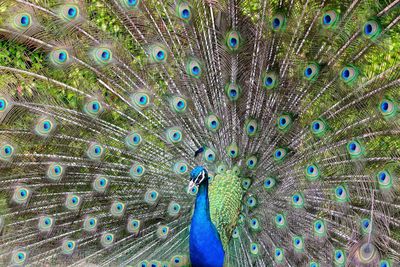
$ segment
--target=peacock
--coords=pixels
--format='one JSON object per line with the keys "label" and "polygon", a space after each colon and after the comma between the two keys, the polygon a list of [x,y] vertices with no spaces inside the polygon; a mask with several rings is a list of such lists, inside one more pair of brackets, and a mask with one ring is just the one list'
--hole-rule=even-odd
{"label": "peacock", "polygon": [[400,0],[394,0],[119,0],[0,0],[0,266],[129,266],[152,267],[191,266],[195,267],[304,266],[314,267],[335,266],[400,266]]}

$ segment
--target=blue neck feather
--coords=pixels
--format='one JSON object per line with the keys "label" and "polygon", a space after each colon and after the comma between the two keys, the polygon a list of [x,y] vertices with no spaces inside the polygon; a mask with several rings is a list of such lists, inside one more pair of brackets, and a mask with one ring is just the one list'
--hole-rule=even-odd
{"label": "blue neck feather", "polygon": [[192,267],[222,267],[224,260],[224,250],[218,233],[214,225],[211,220],[210,216],[208,192],[208,181],[207,180],[200,184],[196,199],[194,213],[192,219],[190,233],[190,256]]}

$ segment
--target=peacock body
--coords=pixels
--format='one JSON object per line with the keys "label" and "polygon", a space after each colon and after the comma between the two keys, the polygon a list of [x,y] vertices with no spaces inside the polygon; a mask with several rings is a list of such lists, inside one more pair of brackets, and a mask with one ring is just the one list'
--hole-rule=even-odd
{"label": "peacock body", "polygon": [[7,266],[242,266],[398,266],[400,259],[400,138],[399,108],[400,94],[400,5],[398,0],[289,1],[265,0],[92,0],[88,1],[28,0],[0,0],[0,266]]}

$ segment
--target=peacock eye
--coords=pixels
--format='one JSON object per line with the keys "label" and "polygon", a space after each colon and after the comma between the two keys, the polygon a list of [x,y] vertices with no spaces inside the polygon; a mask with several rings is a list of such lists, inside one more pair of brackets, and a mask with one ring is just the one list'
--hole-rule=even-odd
{"label": "peacock eye", "polygon": [[50,54],[50,60],[54,65],[58,66],[62,66],[68,63],[70,58],[69,55],[68,51],[64,49],[54,49]]}
{"label": "peacock eye", "polygon": [[335,198],[337,202],[345,202],[349,201],[349,196],[348,192],[347,187],[343,185],[338,185],[334,190]]}
{"label": "peacock eye", "polygon": [[97,64],[105,66],[106,65],[112,62],[113,54],[111,50],[107,48],[103,47],[98,47],[93,50],[93,57]]}
{"label": "peacock eye", "polygon": [[286,23],[286,17],[284,15],[280,14],[275,14],[277,15],[273,16],[271,24],[273,30],[276,31],[280,31],[285,29]]}
{"label": "peacock eye", "polygon": [[250,245],[250,252],[251,254],[256,256],[259,255],[259,245],[257,243],[253,242]]}
{"label": "peacock eye", "polygon": [[277,74],[273,72],[266,72],[263,77],[263,87],[268,90],[270,90],[276,88],[278,84]]}
{"label": "peacock eye", "polygon": [[384,190],[388,190],[392,188],[393,184],[393,179],[391,173],[387,170],[381,170],[383,171],[379,171],[376,176],[377,178],[379,189]]}
{"label": "peacock eye", "polygon": [[24,266],[27,259],[27,252],[25,250],[19,249],[12,253],[11,260],[11,266]]}
{"label": "peacock eye", "polygon": [[311,181],[315,181],[316,180],[320,177],[320,173],[319,168],[316,164],[308,164],[310,165],[306,165],[305,170],[306,178]]}
{"label": "peacock eye", "polygon": [[246,122],[245,127],[246,134],[250,137],[252,137],[256,135],[258,131],[258,124],[256,120],[252,119]]}
{"label": "peacock eye", "polygon": [[255,156],[251,156],[247,158],[246,163],[247,168],[251,170],[255,168],[256,167],[258,162],[258,158]]}
{"label": "peacock eye", "polygon": [[384,98],[380,101],[379,106],[379,110],[385,119],[391,119],[395,117],[397,113],[398,107],[396,102],[391,99],[387,98]]}
{"label": "peacock eye", "polygon": [[47,172],[47,176],[50,180],[55,181],[59,181],[62,177],[64,173],[64,168],[62,165],[55,163],[51,163],[48,168]]}
{"label": "peacock eye", "polygon": [[122,217],[124,215],[126,206],[124,205],[126,204],[119,201],[114,201],[111,206],[110,208],[110,212],[113,217]]}
{"label": "peacock eye", "polygon": [[102,176],[98,176],[93,182],[92,187],[94,191],[100,193],[104,193],[107,189],[109,185],[109,180],[106,178]]}
{"label": "peacock eye", "polygon": [[64,240],[61,246],[62,252],[65,255],[72,255],[76,248],[76,241],[68,239],[66,240]]}
{"label": "peacock eye", "polygon": [[379,37],[380,33],[381,35],[382,28],[379,22],[375,20],[368,20],[363,26],[363,32],[364,36],[370,39],[374,40]]}
{"label": "peacock eye", "polygon": [[186,63],[186,73],[190,76],[194,78],[200,78],[202,74],[202,68],[200,63],[201,62],[194,58],[190,58]]}
{"label": "peacock eye", "polygon": [[241,93],[241,88],[235,83],[227,83],[225,87],[225,93],[228,99],[228,100],[233,102],[237,100],[238,100],[239,97]]}
{"label": "peacock eye", "polygon": [[368,218],[364,218],[366,219],[361,220],[361,230],[362,234],[364,234],[365,235],[370,233],[372,229],[371,224],[371,220]]}
{"label": "peacock eye", "polygon": [[292,204],[294,208],[300,208],[304,207],[304,198],[302,194],[300,193],[295,193],[292,197]]}
{"label": "peacock eye", "polygon": [[95,143],[92,143],[88,148],[86,152],[87,156],[92,160],[99,161],[97,160],[101,160],[105,153],[105,150],[103,146],[99,144]]}
{"label": "peacock eye", "polygon": [[183,174],[187,173],[188,169],[188,164],[184,161],[179,161],[175,163],[173,167],[173,171],[177,174]]}
{"label": "peacock eye", "polygon": [[325,222],[322,220],[317,220],[315,221],[314,222],[314,227],[313,225],[315,235],[319,237],[322,237],[326,235],[326,231]]}
{"label": "peacock eye", "polygon": [[169,205],[168,206],[167,212],[169,216],[174,217],[178,216],[180,212],[181,208],[181,205],[174,201],[171,201]]}
{"label": "peacock eye", "polygon": [[311,131],[315,136],[320,138],[324,136],[327,132],[328,129],[327,124],[324,120],[320,119],[313,120],[310,126]]}
{"label": "peacock eye", "polygon": [[279,248],[275,248],[275,250],[274,257],[276,262],[278,263],[282,263],[284,258],[284,253],[283,249]]}
{"label": "peacock eye", "polygon": [[389,261],[385,260],[381,260],[379,263],[379,267],[391,267],[392,266]]}
{"label": "peacock eye", "polygon": [[133,10],[137,9],[140,3],[140,0],[120,0],[123,7],[128,10]]}
{"label": "peacock eye", "polygon": [[346,262],[346,258],[344,252],[342,250],[338,249],[337,248],[334,252],[334,259],[335,265],[337,265],[341,266]]}
{"label": "peacock eye", "polygon": [[269,177],[265,179],[264,184],[264,188],[268,191],[269,191],[274,188],[275,184],[276,184],[276,180],[274,178],[270,177]]}
{"label": "peacock eye", "polygon": [[217,132],[221,127],[220,119],[215,115],[210,115],[206,118],[205,122],[207,129],[211,131],[212,132]]}
{"label": "peacock eye", "polygon": [[346,66],[348,67],[344,67],[341,71],[341,80],[345,82],[347,84],[351,84],[356,81],[357,78],[359,73],[358,69],[353,66]]}
{"label": "peacock eye", "polygon": [[305,67],[303,72],[304,76],[305,79],[308,80],[312,81],[316,80],[319,74],[320,66],[316,63],[310,63]]}
{"label": "peacock eye", "polygon": [[6,113],[5,112],[9,107],[10,104],[9,103],[8,99],[6,97],[0,96],[0,115],[1,117],[2,113]]}
{"label": "peacock eye", "polygon": [[34,130],[37,135],[41,137],[47,137],[55,130],[56,126],[56,124],[54,120],[50,118],[45,117],[39,119],[36,124]]}
{"label": "peacock eye", "polygon": [[87,101],[84,105],[83,111],[90,116],[95,117],[99,116],[102,112],[103,111],[103,107],[100,101],[96,99],[92,99],[92,100]]}
{"label": "peacock eye", "polygon": [[142,142],[142,136],[137,132],[134,131],[130,133],[125,137],[125,144],[128,148],[133,150],[137,148]]}
{"label": "peacock eye", "polygon": [[157,236],[161,239],[164,239],[168,237],[170,230],[170,228],[169,227],[164,225],[160,225],[158,228],[157,232]]}
{"label": "peacock eye", "polygon": [[249,188],[251,184],[251,180],[247,178],[245,179],[243,179],[242,184],[242,188],[245,190],[249,189]]}
{"label": "peacock eye", "polygon": [[229,157],[232,158],[236,158],[239,154],[239,148],[237,144],[235,143],[237,142],[233,142],[233,143],[229,145],[226,149],[226,151]]}
{"label": "peacock eye", "polygon": [[79,209],[81,202],[81,198],[79,196],[72,194],[68,194],[65,201],[65,207],[69,210],[74,211]]}
{"label": "peacock eye", "polygon": [[183,113],[186,111],[187,107],[187,101],[183,98],[179,96],[175,96],[169,99],[170,106],[172,110],[178,113]]}
{"label": "peacock eye", "polygon": [[339,13],[334,10],[329,10],[324,13],[323,14],[321,19],[322,25],[325,28],[334,28],[337,24],[339,20]]}
{"label": "peacock eye", "polygon": [[150,106],[150,96],[148,93],[144,92],[137,92],[133,94],[132,94],[130,98],[131,98],[131,102],[134,108],[139,109],[137,110],[142,110]]}
{"label": "peacock eye", "polygon": [[216,153],[210,148],[206,148],[203,154],[203,158],[206,162],[210,162],[210,163],[215,161],[216,159]]}
{"label": "peacock eye", "polygon": [[189,22],[191,18],[192,15],[190,6],[188,2],[184,1],[180,1],[180,2],[176,7],[176,12],[175,10],[177,17],[179,17],[182,21],[186,22]]}
{"label": "peacock eye", "polygon": [[154,205],[157,204],[157,203],[159,199],[159,193],[155,190],[150,190],[146,191],[144,200],[145,200],[146,203],[150,205]]}
{"label": "peacock eye", "polygon": [[234,52],[238,50],[239,50],[241,43],[241,37],[238,31],[231,31],[229,32],[228,32],[225,38],[225,44],[229,51]]}
{"label": "peacock eye", "polygon": [[168,129],[167,128],[166,137],[168,142],[174,144],[178,143],[182,141],[183,137],[182,131],[178,128],[177,127],[173,127]]}
{"label": "peacock eye", "polygon": [[156,44],[149,47],[149,55],[153,63],[162,63],[167,61],[168,55],[166,50],[164,46],[160,44]]}
{"label": "peacock eye", "polygon": [[287,154],[287,150],[284,148],[278,148],[274,151],[273,156],[273,157],[276,162],[281,162],[285,159]]}
{"label": "peacock eye", "polygon": [[364,152],[364,147],[358,141],[354,140],[349,142],[348,142],[346,147],[349,154],[352,159],[354,159],[358,158],[362,156]]}
{"label": "peacock eye", "polygon": [[108,233],[103,233],[100,239],[100,241],[102,245],[102,246],[106,248],[112,246],[114,242],[114,234]]}
{"label": "peacock eye", "polygon": [[96,217],[88,216],[84,219],[83,226],[84,231],[91,232],[95,231],[97,228],[98,221]]}
{"label": "peacock eye", "polygon": [[32,26],[32,18],[30,14],[26,13],[20,13],[14,16],[13,24],[14,28],[21,31],[25,31],[26,30]]}
{"label": "peacock eye", "polygon": [[304,249],[304,242],[302,237],[300,236],[295,236],[292,238],[293,246],[296,252],[302,252]]}
{"label": "peacock eye", "polygon": [[292,117],[291,116],[287,114],[283,114],[277,118],[277,122],[278,130],[285,133],[285,132],[289,131],[292,125],[293,121]]}
{"label": "peacock eye", "polygon": [[17,186],[14,191],[14,192],[12,196],[12,201],[16,203],[16,204],[23,205],[27,204],[31,195],[31,191],[28,187],[24,186]]}
{"label": "peacock eye", "polygon": [[144,175],[145,171],[145,166],[140,163],[135,163],[131,166],[129,174],[135,181],[140,181],[141,177]]}
{"label": "peacock eye", "polygon": [[15,152],[15,148],[9,143],[3,142],[5,143],[0,144],[0,160],[7,161],[11,160]]}

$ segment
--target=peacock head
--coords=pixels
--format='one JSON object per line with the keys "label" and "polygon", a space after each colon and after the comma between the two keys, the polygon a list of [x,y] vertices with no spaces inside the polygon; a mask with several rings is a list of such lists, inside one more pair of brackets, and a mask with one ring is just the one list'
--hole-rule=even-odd
{"label": "peacock head", "polygon": [[208,179],[208,173],[206,169],[202,166],[197,166],[191,171],[190,175],[189,190],[190,192],[195,186],[199,186],[202,183],[207,181]]}

